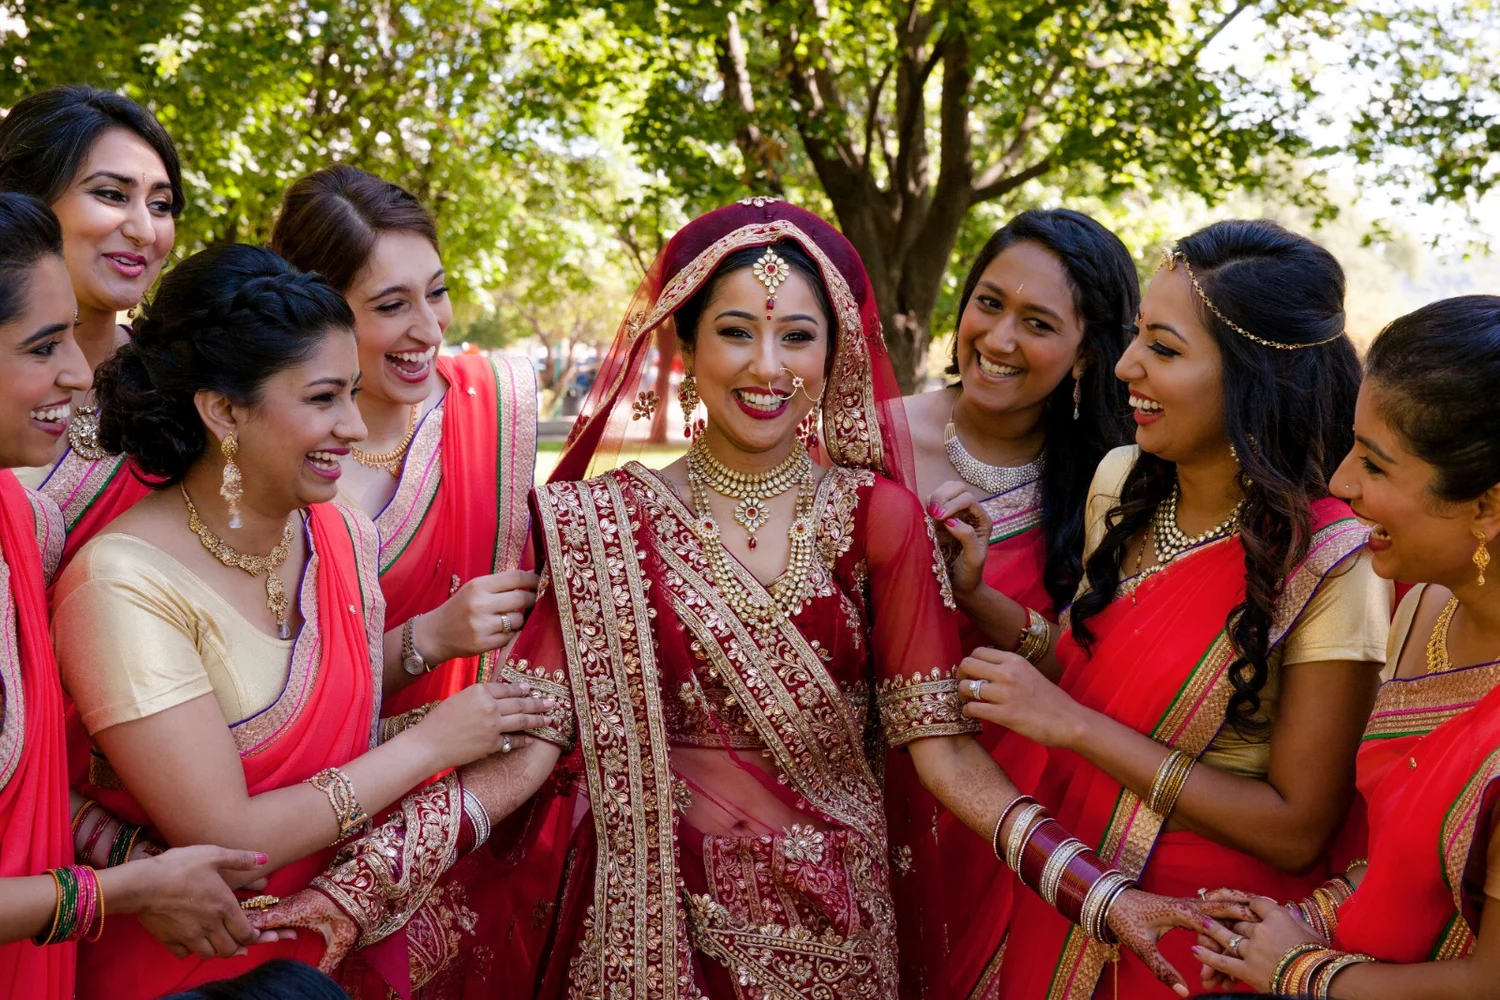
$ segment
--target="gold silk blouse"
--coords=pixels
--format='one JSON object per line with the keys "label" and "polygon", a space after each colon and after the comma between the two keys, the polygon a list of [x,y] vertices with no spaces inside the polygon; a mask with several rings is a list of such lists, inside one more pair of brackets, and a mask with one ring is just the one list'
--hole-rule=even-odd
{"label": "gold silk blouse", "polygon": [[[1275,721],[1283,665],[1330,661],[1385,662],[1394,585],[1375,574],[1369,553],[1362,550],[1356,561],[1333,571],[1317,590],[1292,631],[1270,656],[1268,681],[1261,692],[1261,707],[1256,717],[1268,723]],[[1136,445],[1112,449],[1101,462],[1091,484],[1086,510],[1086,558],[1091,555],[1105,534],[1104,518],[1119,498],[1124,482],[1140,453]],[[1271,748],[1268,740],[1246,740],[1226,724],[1200,759],[1204,763],[1229,773],[1263,780],[1269,773]]]}
{"label": "gold silk blouse", "polygon": [[64,571],[55,595],[53,633],[64,686],[77,705],[89,733],[159,713],[212,692],[227,724],[234,724],[270,706],[282,691],[289,671],[293,639],[280,640],[251,624],[220,595],[169,554],[137,536],[106,532],[88,542]]}

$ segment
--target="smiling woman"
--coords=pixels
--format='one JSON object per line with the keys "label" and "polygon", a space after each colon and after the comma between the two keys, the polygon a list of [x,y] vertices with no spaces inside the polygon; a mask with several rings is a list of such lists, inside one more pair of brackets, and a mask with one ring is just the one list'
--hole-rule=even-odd
{"label": "smiling woman", "polygon": [[[155,282],[174,243],[176,219],[185,204],[176,148],[156,117],[133,101],[110,92],[76,85],[40,91],[16,102],[0,125],[0,190],[25,192],[49,204],[61,223],[66,267],[77,306],[75,336],[91,369],[96,369],[129,339],[129,328],[115,324],[118,312],[135,308]],[[70,402],[74,412],[66,437],[43,462],[17,472],[20,478],[59,504],[69,529],[64,564],[103,525],[145,495],[147,489],[119,457],[99,448],[97,409],[82,390]]]}

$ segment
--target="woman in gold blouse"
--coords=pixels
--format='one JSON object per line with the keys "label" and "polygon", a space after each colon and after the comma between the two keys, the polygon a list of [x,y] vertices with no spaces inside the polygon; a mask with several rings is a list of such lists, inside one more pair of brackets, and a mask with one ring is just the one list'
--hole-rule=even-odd
{"label": "woman in gold blouse", "polygon": [[[383,605],[375,581],[373,528],[363,515],[333,503],[342,455],[365,434],[353,399],[360,379],[351,319],[345,300],[315,276],[302,274],[265,249],[233,245],[202,252],[170,272],[128,344],[100,371],[101,440],[152,476],[155,491],[82,549],[57,586],[54,624],[63,679],[97,748],[88,789],[117,815],[150,827],[169,844],[254,845],[271,857],[273,895],[298,890],[332,857],[331,846],[429,776],[511,746],[511,733],[540,722],[545,704],[510,686],[476,685],[435,708],[425,720],[381,743],[378,722],[383,670],[403,652],[383,637]],[[235,973],[273,957],[317,958],[321,945],[315,936],[267,945],[244,959],[175,960],[133,923],[125,921],[80,955],[80,993],[147,998]]]}

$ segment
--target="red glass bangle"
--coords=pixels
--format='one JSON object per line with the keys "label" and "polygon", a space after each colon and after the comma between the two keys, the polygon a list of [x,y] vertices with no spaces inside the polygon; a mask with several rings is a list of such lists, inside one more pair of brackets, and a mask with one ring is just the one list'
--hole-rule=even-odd
{"label": "red glass bangle", "polygon": [[1080,923],[1084,902],[1090,890],[1110,870],[1092,849],[1087,849],[1072,860],[1064,871],[1057,895],[1057,909],[1072,922]]}
{"label": "red glass bangle", "polygon": [[1071,837],[1064,826],[1051,817],[1047,817],[1039,823],[1032,834],[1022,854],[1019,874],[1023,883],[1035,891],[1039,891],[1041,873],[1047,861],[1058,847]]}

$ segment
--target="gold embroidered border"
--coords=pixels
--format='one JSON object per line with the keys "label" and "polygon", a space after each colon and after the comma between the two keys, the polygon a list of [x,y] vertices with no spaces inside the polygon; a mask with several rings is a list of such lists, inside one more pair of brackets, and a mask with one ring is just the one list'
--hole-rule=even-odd
{"label": "gold embroidered border", "polygon": [[11,569],[0,552],[0,789],[4,788],[13,776],[20,762],[25,739],[25,702],[17,628],[17,615],[10,583]]}
{"label": "gold embroidered border", "polygon": [[1462,915],[1456,914],[1445,929],[1442,939],[1430,957],[1432,961],[1448,961],[1463,958],[1471,952],[1476,942],[1476,937]]}
{"label": "gold embroidered border", "polygon": [[1462,924],[1464,914],[1463,883],[1478,829],[1487,818],[1481,810],[1486,793],[1493,782],[1500,779],[1500,748],[1491,752],[1480,764],[1448,812],[1442,827],[1440,844],[1445,879]]}
{"label": "gold embroidered border", "polygon": [[[1191,673],[1150,736],[1158,742],[1197,757],[1202,754],[1222,726],[1232,690],[1226,671],[1235,658],[1232,642],[1222,631]],[[1281,642],[1293,627],[1328,572],[1367,543],[1370,531],[1351,518],[1332,522],[1315,533],[1309,545],[1309,554],[1287,580],[1274,611],[1269,634],[1272,646]],[[1099,853],[1106,861],[1132,877],[1140,877],[1165,820],[1147,808],[1137,795],[1124,787],[1103,836]],[[1089,938],[1079,926],[1071,927],[1048,994],[1049,1000],[1089,1000],[1113,950]]]}
{"label": "gold embroidered border", "polygon": [[445,404],[441,403],[425,414],[409,447],[395,495],[373,520],[380,538],[380,574],[386,573],[399,558],[419,530],[436,497],[442,478],[442,466],[440,455]]}
{"label": "gold embroidered border", "polygon": [[943,605],[946,609],[956,611],[957,607],[952,588],[948,568],[940,547],[933,518],[924,515],[923,519],[932,553],[934,576],[938,585]]}
{"label": "gold embroidered border", "polygon": [[909,679],[899,675],[883,680],[877,685],[876,696],[882,733],[888,746],[895,748],[923,738],[941,736],[975,734],[983,730],[979,721],[964,717],[959,693],[959,682],[950,666],[946,671],[935,667],[929,677],[918,674]]}
{"label": "gold embroidered border", "polygon": [[691,946],[678,890],[673,786],[661,702],[661,686],[650,629],[651,609],[632,533],[639,511],[625,501],[619,472],[586,481],[553,484],[543,489],[538,506],[554,584],[598,844],[594,896],[570,969],[569,997],[629,996],[637,1000],[695,1000]]}
{"label": "gold embroidered border", "polygon": [[557,702],[547,714],[550,722],[545,728],[525,730],[527,734],[549,742],[561,748],[565,754],[571,751],[574,744],[577,725],[572,696],[565,671],[558,669],[549,671],[541,664],[531,664],[525,659],[508,661],[500,668],[499,679],[512,683],[528,682],[535,697],[553,697]]}
{"label": "gold embroidered border", "polygon": [[528,358],[491,354],[489,360],[495,372],[500,435],[499,451],[506,464],[497,467],[499,481],[497,546],[494,561],[494,572],[515,567],[520,563],[528,538],[530,523],[528,499],[534,485],[537,441],[537,418],[536,370]]}
{"label": "gold embroidered border", "polygon": [[1041,490],[1040,479],[1038,478],[1006,492],[981,500],[980,505],[991,519],[992,525],[989,543],[993,544],[1022,533],[1040,524],[1042,519]]}
{"label": "gold embroidered border", "polygon": [[84,459],[68,447],[51,474],[45,480],[38,491],[58,505],[64,516],[68,530],[72,530],[116,474],[132,474],[121,468],[124,461],[123,456],[110,456],[94,461]]}
{"label": "gold embroidered border", "polygon": [[1470,708],[1500,682],[1500,661],[1411,679],[1393,679],[1382,684],[1362,739],[1375,739],[1403,735],[1426,734]]}
{"label": "gold embroidered border", "polygon": [[58,568],[65,545],[67,525],[61,511],[51,499],[37,492],[27,489],[25,494],[32,507],[34,525],[45,581],[49,586]]}

